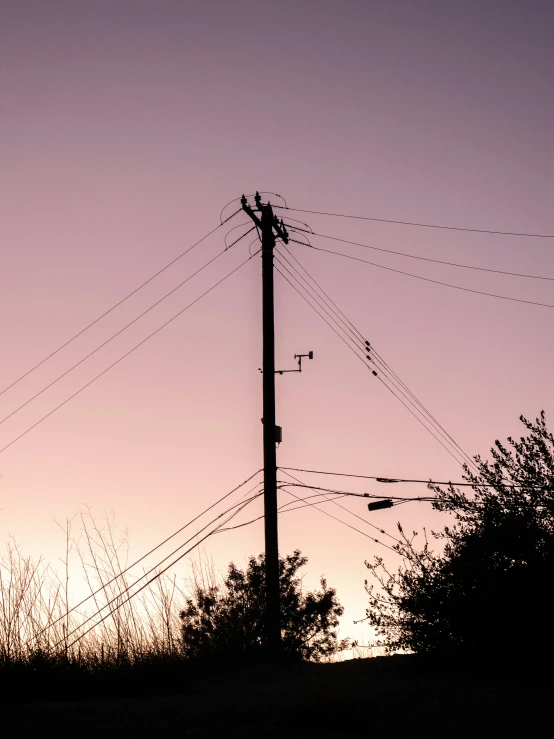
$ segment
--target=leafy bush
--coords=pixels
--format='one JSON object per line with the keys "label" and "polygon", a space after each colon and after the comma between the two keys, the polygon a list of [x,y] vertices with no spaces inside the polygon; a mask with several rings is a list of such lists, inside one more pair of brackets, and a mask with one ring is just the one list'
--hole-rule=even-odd
{"label": "leafy bush", "polygon": [[[192,597],[188,598],[181,614],[183,642],[186,656],[190,657],[255,655],[262,651],[264,643],[265,582],[265,555],[250,557],[245,571],[240,570],[232,562],[222,584],[196,584]],[[308,660],[319,661],[345,648],[348,640],[339,641],[336,630],[343,609],[337,599],[335,590],[328,587],[324,578],[320,579],[321,591],[304,593],[298,572],[308,561],[298,550],[279,560],[282,645],[285,654]]]}
{"label": "leafy bush", "polygon": [[463,478],[473,486],[464,489],[431,485],[437,496],[434,508],[452,514],[456,521],[454,527],[447,527],[433,537],[444,542],[444,551],[438,555],[433,552],[426,537],[423,547],[415,547],[416,534],[409,539],[399,524],[401,543],[395,547],[405,561],[395,574],[388,571],[382,559],[366,564],[382,588],[382,595],[366,582],[370,603],[367,615],[389,652],[398,650],[493,659],[508,657],[529,660],[535,652],[547,657],[554,652],[549,632],[554,615],[552,591],[554,568],[554,436],[548,432],[543,411],[534,423],[520,417],[529,433],[517,441],[509,437],[506,445],[496,440],[490,462],[475,457],[476,473],[466,466]]}

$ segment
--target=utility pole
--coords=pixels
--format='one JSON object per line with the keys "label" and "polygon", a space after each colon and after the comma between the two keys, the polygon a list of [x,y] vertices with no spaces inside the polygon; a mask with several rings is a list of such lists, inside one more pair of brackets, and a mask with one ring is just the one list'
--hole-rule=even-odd
{"label": "utility pole", "polygon": [[241,201],[242,207],[261,232],[262,250],[263,371],[263,439],[264,461],[264,510],[266,589],[265,644],[268,653],[273,656],[278,656],[281,645],[280,600],[278,545],[277,475],[276,452],[276,443],[281,439],[277,435],[275,412],[275,352],[274,329],[274,280],[273,267],[275,240],[276,236],[288,244],[288,235],[284,224],[274,215],[270,203],[263,204],[259,192],[255,196],[256,209],[252,208],[243,194]]}

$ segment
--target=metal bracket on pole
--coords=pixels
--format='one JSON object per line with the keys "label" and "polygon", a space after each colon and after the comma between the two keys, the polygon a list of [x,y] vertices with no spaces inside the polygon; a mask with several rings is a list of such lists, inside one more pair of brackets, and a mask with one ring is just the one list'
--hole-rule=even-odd
{"label": "metal bracket on pole", "polygon": [[298,360],[298,369],[282,370],[276,370],[275,373],[281,375],[285,373],[298,373],[302,371],[302,358],[307,358],[311,360],[314,355],[312,350],[307,354],[294,354],[294,358]]}

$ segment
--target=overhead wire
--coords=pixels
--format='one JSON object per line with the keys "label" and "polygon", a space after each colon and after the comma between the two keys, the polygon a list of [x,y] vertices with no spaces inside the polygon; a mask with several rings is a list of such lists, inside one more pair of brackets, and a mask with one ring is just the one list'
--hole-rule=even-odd
{"label": "overhead wire", "polygon": [[[356,351],[354,347],[352,347],[349,337],[344,338],[344,334],[341,334],[325,317],[304,294],[299,288],[297,288],[278,266],[274,268],[280,275],[297,293],[320,317],[347,347],[357,356],[359,360],[365,363],[363,359]],[[276,262],[286,271],[288,271],[277,258]]]}
{"label": "overhead wire", "polygon": [[[365,357],[370,349],[386,372],[391,374],[406,390],[425,412],[429,413],[427,409],[423,405],[387,364],[358,328],[355,326],[317,281],[312,276],[292,252],[282,245],[290,256],[316,287],[315,291],[319,299],[324,301],[335,315],[334,317],[327,313],[335,322],[336,317],[345,324],[348,330],[352,335],[355,341],[360,342],[358,347],[363,353]],[[286,260],[298,276],[298,271]],[[303,276],[302,281],[307,282]],[[282,258],[287,258],[281,254]]]}
{"label": "overhead wire", "polygon": [[0,391],[0,395],[2,395],[16,385],[22,380],[33,372],[88,330],[108,315],[170,267],[204,241],[235,216],[242,211],[239,209],[227,218],[163,267],[107,310],[49,354],[10,384]]}
{"label": "overhead wire", "polygon": [[[299,260],[288,250],[286,246],[281,245],[298,265],[306,274],[310,280],[323,295],[325,300],[333,312],[340,320],[344,319],[343,323],[347,324],[347,328],[354,338],[360,342],[360,347],[363,352],[365,357],[371,361],[371,358],[367,356],[367,352],[371,351],[375,358],[375,363],[381,366],[381,371],[385,373],[393,384],[402,386],[398,388],[403,395],[407,393],[414,402],[418,405],[425,415],[429,417],[435,425],[453,444],[462,454],[471,466],[474,462],[469,457],[426,407],[421,402],[402,380],[398,376],[364,336],[346,316],[338,306],[318,283],[303,266]],[[281,253],[281,255],[294,270],[299,275],[298,271],[294,269],[293,265]],[[324,309],[327,314],[334,320],[336,319]],[[307,281],[302,277],[303,281]]]}
{"label": "overhead wire", "polygon": [[[420,407],[449,438],[457,446],[456,442],[452,438],[429,411],[425,407],[385,361],[370,343],[330,297],[326,292],[284,244],[280,246],[286,251],[317,288],[316,295],[327,304],[334,316],[329,313],[324,306],[320,306],[335,323],[342,322],[357,344],[356,348],[363,353],[365,358],[371,360],[367,355],[370,350],[375,356],[376,364],[381,365],[381,369],[394,384],[399,383]],[[282,253],[280,255],[300,278],[307,284],[306,280]]]}
{"label": "overhead wire", "polygon": [[111,364],[50,411],[0,449],[1,454],[52,415],[64,406],[132,353],[141,346],[175,320],[212,291],[229,278],[254,257],[250,256],[217,282],[155,330],[125,353]]}
{"label": "overhead wire", "polygon": [[248,223],[241,223],[228,230],[224,238],[225,250],[230,249],[233,245],[239,241],[248,233],[249,233],[257,227],[253,226],[247,231],[230,244],[227,244],[227,239],[231,233],[239,228],[248,226]]}
{"label": "overhead wire", "polygon": [[[349,509],[332,499],[331,498],[330,502],[352,515],[380,533],[388,537],[397,543],[400,543],[398,539],[387,532],[383,529],[371,523],[371,522],[355,513]],[[296,481],[296,484],[316,491],[316,490],[337,495],[341,494],[346,497],[361,497],[358,495],[342,491],[326,490],[319,487],[309,486],[298,478],[294,476],[289,472],[280,468],[287,476]],[[295,483],[290,483],[291,487]]]}
{"label": "overhead wire", "polygon": [[[349,328],[349,332],[354,338],[348,335],[344,330],[344,321],[337,319],[337,312],[334,310],[335,316],[331,315],[324,305],[319,302],[324,299],[319,295],[319,300],[312,295],[299,281],[297,277],[292,274],[291,270],[276,257],[277,264],[285,270],[297,284],[313,300],[315,300],[319,308],[323,310],[338,327],[342,334],[334,327],[329,322],[313,304],[281,271],[278,266],[276,269],[279,273],[326,323],[334,332],[370,371],[371,367],[367,364],[366,347],[370,343],[366,341],[361,346],[363,335],[358,330],[354,328],[355,333]],[[437,436],[434,432],[395,391],[395,389],[405,396],[409,403],[413,405],[414,401],[409,397],[406,396],[406,392],[401,387],[391,388],[378,373],[372,372],[377,378],[404,406],[410,413],[443,447],[457,462],[463,466],[468,463],[474,467],[473,461],[458,445],[429,412],[421,402],[415,399],[421,410],[415,407],[416,411],[421,414],[440,436]],[[392,377],[387,378],[395,385],[396,383]],[[278,252],[279,257],[284,258],[282,253]],[[303,265],[294,257],[301,267]],[[311,278],[314,283],[318,285],[313,278]],[[411,396],[416,397],[409,390]],[[301,268],[307,273],[305,267]],[[348,320],[348,324],[354,325]],[[358,339],[357,333],[362,339]],[[384,369],[386,375],[388,370]],[[293,266],[288,261],[289,266]],[[444,442],[440,437],[444,437]],[[305,278],[302,278],[305,283]]]}
{"label": "overhead wire", "polygon": [[[549,281],[554,281],[554,277],[533,274],[514,272],[453,262],[401,252],[385,248],[323,234],[311,230],[307,233],[318,237],[343,243],[362,247],[368,249],[382,252],[411,259],[439,264],[452,267],[480,271],[522,278]],[[302,230],[297,227],[293,227],[297,230]]]}
{"label": "overhead wire", "polygon": [[[109,612],[98,621],[91,626],[82,634],[81,634],[69,644],[67,645],[67,649],[71,648],[75,644],[96,628],[120,608],[141,592],[153,582],[164,574],[203,542],[218,531],[219,527],[209,532],[186,551],[181,554],[164,568],[146,582],[137,590],[129,594],[127,598],[121,602],[118,602],[114,609]],[[236,515],[254,499],[259,496],[254,496],[252,499],[248,500],[234,513],[229,516],[224,523],[226,523]],[[114,601],[119,601],[123,591],[97,612],[96,616],[109,605],[113,605]],[[68,638],[64,637],[56,646],[57,646]]]}
{"label": "overhead wire", "polygon": [[[313,502],[329,502],[335,499],[326,498],[327,492],[321,491],[302,498],[303,501],[307,501],[312,498],[323,498],[323,500]],[[300,506],[292,508],[288,508],[296,501],[290,501],[281,505],[278,510],[283,513],[295,510],[305,506]],[[336,494],[336,499],[340,499],[348,496],[348,493],[339,490]],[[278,487],[290,484],[285,481],[278,481]],[[306,505],[310,505],[307,502]]]}
{"label": "overhead wire", "polygon": [[361,220],[407,226],[465,232],[497,235],[549,239],[554,238],[554,234],[519,232],[487,229],[483,229],[426,223],[405,221],[372,217],[347,214],[304,209],[285,206],[274,205],[273,207],[285,210],[291,210],[295,212],[307,213],[348,219]]}
{"label": "overhead wire", "polygon": [[[393,548],[373,537],[363,531],[340,519],[322,508],[319,508],[317,504],[312,502],[308,504],[312,506],[318,511],[364,536],[369,539],[398,554],[398,552]],[[304,500],[287,489],[283,488],[284,492],[300,501]]]}
{"label": "overhead wire", "polygon": [[[434,424],[452,443],[461,453],[468,463],[473,466],[473,461],[463,450],[444,428],[408,387],[389,366],[381,356],[365,338],[362,334],[324,290],[286,246],[282,245],[281,248],[284,248],[291,257],[307,275],[310,280],[325,297],[329,306],[336,316],[341,316],[349,331],[360,343],[363,352],[366,359],[368,358],[367,353],[371,348],[371,352],[374,354],[377,365],[381,365],[381,369],[388,377],[393,384],[402,386],[398,389],[404,395],[408,394],[414,402],[418,405],[425,415],[429,417]],[[288,264],[292,267],[289,261],[284,257]],[[328,311],[325,312],[329,315]]]}
{"label": "overhead wire", "polygon": [[[325,300],[318,296],[316,291],[307,281],[281,251],[277,251],[276,261],[281,265],[298,284],[304,283],[308,295],[317,300],[319,305],[334,323],[340,327],[344,331],[348,338],[360,351],[364,352],[365,348],[363,340],[359,338],[356,332],[351,329],[349,325],[335,308],[325,304]],[[289,267],[286,267],[280,260],[283,259]],[[292,258],[292,254],[287,251]],[[312,295],[316,292],[316,296]]]}
{"label": "overhead wire", "polygon": [[[349,477],[351,478],[373,480],[382,483],[388,484],[397,483],[409,483],[431,485],[443,485],[457,487],[467,486],[468,487],[474,487],[495,488],[495,484],[487,483],[459,482],[447,481],[437,481],[430,478],[426,480],[420,479],[391,478],[380,476],[373,476],[338,472],[315,470],[300,468],[279,466],[279,469],[284,471],[289,470],[310,474],[318,474],[328,476]],[[543,489],[539,487],[534,488],[524,484],[510,484],[500,483],[503,488],[538,490]],[[385,496],[376,496],[380,498]]]}
{"label": "overhead wire", "polygon": [[280,487],[297,487],[304,488],[315,491],[321,491],[318,495],[332,494],[338,496],[358,498],[373,500],[381,500],[385,498],[393,501],[410,502],[422,501],[431,502],[436,500],[436,496],[415,496],[409,497],[403,496],[377,495],[370,493],[358,493],[347,491],[339,490],[332,488],[326,488],[319,486],[310,485],[299,480],[280,468],[284,472],[297,481],[293,483],[282,481]]}
{"label": "overhead wire", "polygon": [[352,322],[323,288],[307,270],[298,259],[288,248],[284,243],[281,247],[286,250],[289,255],[307,276],[309,280],[313,283],[320,292],[337,311],[359,339],[364,346],[366,340],[364,335],[360,331]]}
{"label": "overhead wire", "polygon": [[[454,451],[454,454],[448,447],[425,423],[407,404],[402,397],[395,392],[383,379],[380,375],[377,375],[377,379],[389,390],[393,396],[397,398],[400,402],[408,411],[439,443],[455,461],[463,467],[467,466],[467,462],[464,458],[464,456],[458,457],[458,452]],[[448,444],[450,443],[447,439]]]}
{"label": "overhead wire", "polygon": [[[554,304],[551,304],[503,295],[460,286],[415,274],[380,264],[351,255],[336,251],[314,246],[308,248],[332,254],[370,265],[374,267],[420,280],[462,291],[508,301],[515,302],[547,308],[554,309]],[[303,246],[307,246],[304,242],[294,239],[289,239]]]}
{"label": "overhead wire", "polygon": [[104,590],[163,546],[177,536],[211,510],[247,484],[259,474],[263,470],[259,469],[237,486],[224,495],[193,518],[143,555],[125,568],[78,603],[65,611],[62,616],[56,619],[41,631],[34,635],[24,646],[26,646],[32,641],[37,639],[44,633],[77,609],[82,606],[93,597],[100,594]]}
{"label": "overhead wire", "polygon": [[[374,361],[391,382],[410,403],[415,403],[449,445],[456,449],[456,454],[460,453],[463,459],[462,465],[467,465],[477,471],[477,468],[474,461],[445,429],[444,427],[401,379],[397,374],[387,363],[373,346],[347,317],[319,284],[285,245],[280,245],[298,265],[323,296],[319,295],[329,306],[336,316],[338,311],[350,328],[350,332],[356,339],[356,333],[363,346],[364,355],[370,362],[372,357],[368,356],[368,352],[372,353]],[[383,380],[378,374],[378,379],[395,395],[417,420],[421,421]],[[294,238],[289,240],[307,246]],[[294,226],[290,230],[296,230]],[[319,247],[311,247],[317,250]],[[301,277],[305,283],[305,278]],[[328,311],[324,309],[328,316]],[[329,316],[334,320],[334,316]]]}
{"label": "overhead wire", "polygon": [[[262,514],[255,518],[237,525],[230,527],[219,529],[217,533],[222,533],[226,531],[230,531],[250,525],[265,518],[265,514]],[[278,513],[285,513],[290,512],[304,508],[311,504],[305,503],[304,505],[300,505],[293,508],[287,508],[288,505],[292,505],[295,501],[291,501],[282,505],[278,509]],[[301,499],[305,501],[309,498],[313,497],[320,498],[324,498],[324,500],[319,502],[328,502],[335,499],[326,498],[324,494],[320,493],[313,496],[308,496]],[[346,497],[347,493],[338,493],[335,497],[339,499]]]}
{"label": "overhead wire", "polygon": [[[401,385],[417,404],[427,413],[452,441],[456,445],[455,441],[442,426],[428,409],[424,406],[410,389],[397,374],[394,370],[384,359],[375,348],[374,345],[371,345],[371,353],[375,356],[376,362],[383,370],[388,375],[393,377],[399,385]],[[460,448],[461,451],[465,454]]]}
{"label": "overhead wire", "polygon": [[[453,446],[462,456],[468,465],[476,469],[474,462],[439,422],[434,416],[392,369],[359,330],[346,316],[343,312],[295,256],[288,250],[286,246],[282,245],[291,257],[314,284],[325,301],[336,310],[332,311],[336,314],[340,313],[354,337],[358,336],[363,348],[364,357],[370,361],[373,359],[368,355],[371,351],[375,363],[381,366],[381,370],[388,378],[391,383],[411,402],[413,401],[437,429],[442,436],[446,438],[448,444]],[[406,394],[410,395],[409,399]]]}
{"label": "overhead wire", "polygon": [[[224,255],[226,251],[222,251],[217,254],[210,260],[152,304],[146,309],[132,320],[86,355],[28,399],[14,410],[0,420],[0,425],[12,417],[21,410],[91,357],[124,332],[169,297],[218,259]],[[247,235],[247,232],[229,246],[228,249]]]}
{"label": "overhead wire", "polygon": [[[366,363],[365,359],[360,355],[347,339],[337,331],[325,317],[303,293],[288,278],[277,266],[275,269],[286,282],[300,295],[339,338],[370,371],[372,370]],[[408,411],[439,443],[456,462],[463,466],[465,463],[454,453],[448,447],[425,423],[395,391],[375,372],[377,378],[395,398],[397,398]],[[282,264],[277,260],[277,264]]]}
{"label": "overhead wire", "polygon": [[[370,499],[382,501],[387,500],[392,504],[386,507],[394,507],[408,503],[415,502],[424,502],[433,504],[440,502],[437,496],[415,496],[408,497],[404,496],[376,495],[365,493],[356,493],[308,485],[300,482],[296,484],[290,482],[280,486],[284,490],[287,484],[290,487],[297,487],[321,491],[338,496]],[[545,505],[537,505],[529,504],[525,501],[514,506],[521,510],[535,510],[544,509]],[[529,492],[538,489],[519,486],[516,488],[522,492]],[[472,501],[474,506],[481,509],[485,509],[485,503]],[[503,487],[507,487],[501,484],[488,486],[494,488]],[[432,482],[427,485],[451,484],[449,483],[438,483]],[[468,486],[472,485],[465,483]]]}
{"label": "overhead wire", "polygon": [[[214,533],[219,527],[209,532],[164,568],[158,572],[159,567],[210,526],[235,508],[237,508],[221,525],[226,523],[239,513],[262,493],[258,493],[245,501],[236,504],[214,518],[194,535],[170,553],[154,566],[121,591],[117,595],[102,606],[93,614],[55,644],[54,648],[67,641],[75,634],[79,632],[85,625],[99,616],[102,611],[116,603],[116,607],[103,617],[67,646],[68,649],[108,618],[123,605],[129,601],[162,575]],[[143,579],[155,571],[154,576],[148,580],[137,590],[129,594],[128,598],[120,602],[121,597],[133,589]]]}
{"label": "overhead wire", "polygon": [[372,345],[371,352],[374,357],[376,364],[380,369],[399,390],[406,398],[410,397],[412,400],[431,421],[440,432],[443,437],[448,439],[450,444],[459,451],[463,460],[463,464],[477,470],[475,462],[456,441],[444,427],[428,409],[418,398],[386,362]]}

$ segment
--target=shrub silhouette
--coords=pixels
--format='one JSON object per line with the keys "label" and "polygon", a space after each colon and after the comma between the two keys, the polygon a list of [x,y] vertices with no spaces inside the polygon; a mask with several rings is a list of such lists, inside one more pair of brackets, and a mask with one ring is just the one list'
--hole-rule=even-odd
{"label": "shrub silhouette", "polygon": [[401,543],[395,547],[404,557],[404,563],[395,574],[388,572],[381,558],[366,564],[382,587],[384,595],[379,594],[365,581],[370,600],[367,619],[377,630],[389,652],[399,649],[450,656],[479,657],[496,661],[507,656],[511,659],[530,660],[540,652],[542,659],[554,653],[549,631],[554,615],[552,588],[554,568],[554,436],[547,430],[544,411],[535,422],[519,417],[529,433],[517,441],[509,437],[506,445],[496,440],[490,462],[474,457],[477,473],[465,467],[464,479],[474,486],[465,488],[429,486],[438,495],[433,508],[454,514],[456,524],[433,536],[444,541],[444,551],[438,555],[433,553],[426,538],[423,548],[415,548],[415,536],[408,538],[399,524]]}
{"label": "shrub silhouette", "polygon": [[[259,557],[250,556],[245,572],[230,563],[223,584],[194,585],[192,597],[188,598],[181,614],[183,644],[186,657],[253,656],[262,653],[264,642],[265,582],[265,557],[262,553]],[[348,640],[338,641],[336,629],[343,609],[337,599],[336,591],[328,586],[324,578],[320,579],[321,591],[304,593],[298,572],[308,561],[297,549],[293,554],[279,558],[282,647],[286,655],[307,660],[319,661],[345,648]]]}

